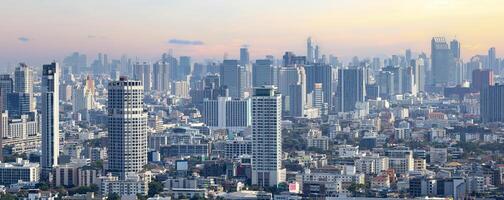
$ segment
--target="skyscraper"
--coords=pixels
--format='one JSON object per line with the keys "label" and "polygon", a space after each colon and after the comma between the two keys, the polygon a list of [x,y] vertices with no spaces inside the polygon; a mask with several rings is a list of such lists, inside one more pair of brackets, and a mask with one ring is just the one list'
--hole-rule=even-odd
{"label": "skyscraper", "polygon": [[265,86],[264,87],[254,88],[254,93],[252,99],[252,184],[267,187],[274,186],[281,182],[285,181],[285,169],[282,169],[281,157],[282,155],[281,117],[282,109],[281,94],[277,93],[275,86]]}
{"label": "skyscraper", "polygon": [[9,74],[1,74],[0,77],[0,113],[6,110],[7,106],[7,96],[8,94],[13,92],[13,80]]}
{"label": "skyscraper", "polygon": [[[291,85],[296,85],[301,84],[302,88],[306,91],[306,76],[304,68],[301,66],[296,66],[292,67],[282,67],[279,69],[278,78],[278,91],[282,94],[283,100],[283,111],[290,111],[291,104],[289,102],[291,94],[291,88],[290,90]],[[295,95],[299,95],[301,94],[297,94]]]}
{"label": "skyscraper", "polygon": [[250,63],[250,57],[249,52],[247,47],[243,47],[241,48],[240,49],[240,64],[242,65],[246,65]]}
{"label": "skyscraper", "polygon": [[484,89],[490,86],[494,85],[494,81],[493,72],[491,69],[487,69],[483,70],[481,69],[477,69],[472,71],[472,75],[471,90],[474,92],[480,92]]}
{"label": "skyscraper", "polygon": [[267,59],[262,59],[264,60],[256,60],[256,61],[253,66],[252,71],[252,77],[253,75],[252,82],[254,87],[259,87],[265,85],[278,85],[277,80],[277,73],[278,69],[277,67],[273,65],[272,61]]}
{"label": "skyscraper", "polygon": [[14,88],[14,92],[19,93],[25,93],[27,97],[28,95],[29,97],[29,105],[30,111],[34,111],[35,109],[35,102],[33,98],[33,83],[34,79],[33,74],[33,70],[25,64],[24,63],[20,63],[18,67],[16,67],[15,73]]}
{"label": "skyscraper", "polygon": [[133,79],[136,80],[141,81],[143,86],[144,86],[144,91],[150,91],[150,90],[152,87],[152,71],[150,63],[146,62],[136,62],[133,67],[134,68],[133,75]]}
{"label": "skyscraper", "polygon": [[366,93],[365,89],[366,81],[364,74],[364,69],[339,69],[338,76],[338,85],[336,95],[337,93],[337,112],[346,112],[355,110],[355,104],[358,102],[363,102],[365,99]]}
{"label": "skyscraper", "polygon": [[488,51],[488,68],[493,70],[496,74],[499,74],[499,65],[498,61],[496,57],[496,51],[495,47],[491,47]]}
{"label": "skyscraper", "polygon": [[304,68],[306,73],[306,87],[307,93],[311,93],[314,89],[315,83],[322,83],[322,90],[324,94],[324,103],[327,103],[331,107],[334,105],[332,100],[333,96],[333,68],[329,65],[321,63],[316,64],[306,65]]}
{"label": "skyscraper", "polygon": [[135,173],[141,171],[143,166],[147,163],[147,114],[143,109],[144,87],[140,81],[129,80],[125,77],[121,77],[120,80],[110,82],[108,86],[108,150],[109,166],[108,170],[114,174],[124,178],[127,173]]}
{"label": "skyscraper", "polygon": [[290,116],[297,117],[303,117],[305,112],[306,102],[306,90],[305,83],[299,82],[297,84],[293,84],[289,86],[289,94],[290,92],[289,101],[289,110]]}
{"label": "skyscraper", "polygon": [[218,100],[205,99],[203,102],[202,116],[205,123],[208,126],[219,129],[228,129],[243,130],[251,125],[251,98],[243,99],[233,99],[230,97],[218,97]]}
{"label": "skyscraper", "polygon": [[58,63],[54,63],[43,65],[41,88],[41,113],[42,145],[42,155],[40,159],[42,171],[42,179],[47,181],[53,168],[58,165],[59,149],[59,141],[60,137],[59,130],[59,71],[60,69]]}
{"label": "skyscraper", "polygon": [[481,120],[484,122],[504,122],[504,85],[495,85],[484,88],[481,92],[480,97],[480,104]]}
{"label": "skyscraper", "polygon": [[179,61],[180,61],[179,70],[178,69],[179,75],[177,76],[179,76],[178,80],[187,80],[187,76],[191,73],[192,69],[191,57],[187,56],[180,56]]}
{"label": "skyscraper", "polygon": [[449,47],[444,37],[434,37],[431,42],[431,47],[432,69],[432,85],[441,84],[455,84],[458,80],[458,76],[453,74],[459,71],[456,67],[456,60],[459,59],[455,56],[460,56],[460,44],[455,40],[451,42]]}
{"label": "skyscraper", "polygon": [[158,62],[153,65],[153,74],[152,78],[153,82],[153,89],[159,91],[168,91],[170,87],[170,71],[169,64],[165,62],[161,61],[162,62]]}
{"label": "skyscraper", "polygon": [[221,66],[220,72],[221,78],[221,85],[228,87],[229,91],[229,95],[234,98],[241,98],[245,97],[244,94],[246,86],[247,77],[246,76],[246,70],[244,66],[240,65],[237,60],[224,60]]}
{"label": "skyscraper", "polygon": [[311,37],[310,36],[307,40],[307,53],[306,58],[308,63],[313,63],[314,61],[314,48],[313,46]]}

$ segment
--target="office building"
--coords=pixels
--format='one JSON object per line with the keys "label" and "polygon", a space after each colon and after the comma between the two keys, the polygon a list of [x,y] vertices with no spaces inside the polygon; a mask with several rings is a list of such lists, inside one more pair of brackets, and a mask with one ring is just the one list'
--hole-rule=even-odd
{"label": "office building", "polygon": [[[304,88],[302,92],[306,95],[306,76],[304,68],[301,66],[289,66],[287,67],[281,67],[279,70],[278,86],[278,90],[282,95],[283,99],[282,106],[283,104],[282,110],[287,113],[290,112],[291,105],[289,101],[290,101],[291,97],[291,85],[300,85],[300,87]],[[306,102],[299,101],[299,102],[304,104]],[[302,95],[299,93],[295,95]],[[296,90],[299,91],[301,90]],[[302,98],[304,97],[299,97]]]}
{"label": "office building", "polygon": [[171,94],[177,96],[175,97],[184,98],[189,98],[189,83],[186,81],[174,81],[176,82],[172,82],[171,90]]}
{"label": "office building", "polygon": [[274,66],[272,61],[267,59],[262,59],[264,60],[255,60],[257,61],[253,64],[252,71],[252,82],[254,87],[260,87],[264,85],[278,85],[277,81],[278,77],[277,78],[278,68]]}
{"label": "office building", "polygon": [[504,85],[495,85],[484,88],[481,92],[480,97],[480,104],[481,120],[484,122],[504,122]]}
{"label": "office building", "polygon": [[308,94],[314,91],[315,85],[317,83],[322,83],[323,98],[324,102],[328,104],[332,109],[333,103],[332,99],[333,97],[333,68],[329,65],[320,63],[316,64],[306,65],[304,67],[306,75],[306,89]]}
{"label": "office building", "polygon": [[23,115],[27,114],[31,112],[30,101],[32,97],[30,94],[26,93],[19,93],[15,92],[17,93],[11,93],[7,94],[7,104],[6,108],[9,112],[9,116],[16,118],[22,115]]}
{"label": "office building", "polygon": [[165,92],[169,91],[170,87],[170,67],[168,63],[164,62],[158,62],[153,65],[153,76],[152,78],[153,82],[152,89],[157,91],[164,92]]}
{"label": "office building", "polygon": [[496,51],[495,47],[491,47],[488,51],[488,68],[492,70],[497,74],[500,74],[500,71],[498,59],[496,57]]}
{"label": "office building", "polygon": [[254,93],[252,99],[252,185],[258,185],[264,187],[269,187],[274,186],[281,182],[285,181],[285,169],[282,169],[282,165],[281,161],[282,151],[281,120],[282,107],[281,94],[278,94],[274,86],[266,86],[258,88],[254,88]]}
{"label": "office building", "polygon": [[250,57],[249,52],[247,47],[243,47],[241,48],[240,49],[240,64],[244,66],[249,64],[250,62]]}
{"label": "office building", "polygon": [[150,91],[150,90],[152,87],[152,71],[150,63],[146,62],[136,62],[133,66],[133,79],[136,80],[141,81],[144,87],[144,91]]}
{"label": "office building", "polygon": [[229,95],[233,98],[241,98],[245,97],[246,88],[247,84],[247,75],[245,66],[239,64],[238,60],[224,60],[220,68],[221,84],[222,85],[227,87],[229,91]]}
{"label": "office building", "polygon": [[129,80],[125,77],[121,77],[119,81],[113,81],[109,83],[108,88],[108,155],[109,161],[108,170],[124,179],[126,173],[133,172],[137,172],[141,171],[143,166],[147,163],[147,114],[143,109],[144,87],[140,81]]}
{"label": "office building", "polygon": [[187,56],[180,56],[179,60],[178,79],[176,80],[187,80],[187,76],[191,74],[192,68],[192,66],[191,57]]}
{"label": "office building", "polygon": [[16,67],[14,78],[15,78],[14,83],[14,92],[19,93],[25,93],[27,97],[28,95],[29,97],[29,111],[31,112],[35,110],[35,106],[36,106],[33,95],[33,83],[34,79],[33,75],[34,71],[30,67],[23,63],[20,63],[18,67]]}
{"label": "office building", "polygon": [[431,43],[432,74],[432,85],[436,85],[439,84],[443,85],[450,84],[457,84],[457,76],[454,76],[454,72],[458,72],[456,61],[459,59],[455,56],[460,56],[460,44],[456,41],[452,41],[449,47],[444,37],[433,37]]}
{"label": "office building", "polygon": [[15,163],[0,163],[0,185],[8,186],[9,185],[18,183],[19,181],[35,183],[39,181],[40,168],[38,163],[30,163],[29,161],[18,158]]}
{"label": "office building", "polygon": [[251,101],[249,98],[245,99],[233,99],[230,97],[218,97],[218,99],[216,100],[205,99],[203,102],[203,107],[202,112],[203,122],[208,126],[212,128],[221,129],[227,128],[230,129],[245,129],[251,125]]}
{"label": "office building", "polygon": [[47,181],[53,168],[58,165],[60,133],[59,132],[59,70],[60,72],[59,64],[54,62],[43,66],[41,88],[41,114],[42,146],[42,155],[40,160],[42,171],[42,179]]}
{"label": "office building", "polygon": [[13,92],[14,86],[13,80],[9,74],[1,74],[0,77],[0,112],[2,112],[6,110],[7,108],[7,95]]}
{"label": "office building", "polygon": [[471,90],[473,92],[480,92],[484,89],[489,87],[490,86],[494,85],[494,77],[493,70],[489,69],[476,69],[472,71],[472,75]]}
{"label": "office building", "polygon": [[289,110],[290,116],[295,117],[304,117],[305,113],[306,103],[306,93],[305,84],[301,82],[297,83],[299,84],[293,84],[289,86]]}
{"label": "office building", "polygon": [[337,95],[337,112],[346,112],[355,110],[355,106],[357,102],[364,102],[366,93],[365,88],[366,83],[364,75],[364,69],[339,69],[338,76],[338,83],[336,95]]}

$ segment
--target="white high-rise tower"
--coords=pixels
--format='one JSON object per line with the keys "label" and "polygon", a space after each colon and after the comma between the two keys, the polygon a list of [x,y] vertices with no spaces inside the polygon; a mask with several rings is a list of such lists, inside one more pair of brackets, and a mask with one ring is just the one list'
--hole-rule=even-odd
{"label": "white high-rise tower", "polygon": [[42,155],[40,159],[42,170],[42,179],[48,181],[53,167],[58,166],[59,148],[59,141],[60,137],[59,130],[59,64],[54,62],[47,65],[43,65],[41,89],[41,115],[42,121],[41,125],[42,133]]}
{"label": "white high-rise tower", "polygon": [[127,173],[135,173],[141,171],[144,165],[147,164],[147,114],[143,109],[144,87],[141,81],[129,80],[125,77],[121,77],[118,81],[109,82],[108,89],[108,157],[109,161],[108,170],[124,179]]}
{"label": "white high-rise tower", "polygon": [[252,100],[252,156],[252,184],[267,187],[274,186],[281,182],[285,181],[285,169],[282,169],[281,157],[282,155],[282,147],[281,124],[282,102],[281,95],[276,91],[276,87],[272,86],[262,86],[264,87],[255,88]]}

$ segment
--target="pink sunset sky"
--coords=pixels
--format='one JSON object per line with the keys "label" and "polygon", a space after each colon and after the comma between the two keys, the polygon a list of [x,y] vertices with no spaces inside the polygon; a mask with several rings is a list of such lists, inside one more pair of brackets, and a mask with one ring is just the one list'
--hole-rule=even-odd
{"label": "pink sunset sky", "polygon": [[342,0],[312,0],[306,1],[266,0],[87,0],[3,0],[0,9],[1,26],[0,31],[0,65],[6,65],[25,62],[35,65],[61,59],[66,55],[76,51],[87,54],[90,60],[95,58],[98,52],[108,53],[113,58],[118,58],[122,54],[147,60],[155,60],[164,52],[173,49],[175,56],[186,55],[192,56],[195,60],[212,59],[221,59],[225,53],[236,58],[242,45],[249,45],[252,59],[261,58],[265,55],[281,56],[286,50],[305,55],[306,39],[310,35],[320,46],[323,54],[330,54],[347,59],[353,56],[366,57],[400,54],[408,47],[414,52],[422,52],[430,53],[430,39],[434,36],[445,36],[449,39],[457,38],[462,43],[462,55],[465,60],[476,54],[486,54],[489,47],[496,47],[498,54],[500,49],[504,49],[504,2],[499,0],[482,0],[478,1],[458,0],[364,0],[360,1]]}

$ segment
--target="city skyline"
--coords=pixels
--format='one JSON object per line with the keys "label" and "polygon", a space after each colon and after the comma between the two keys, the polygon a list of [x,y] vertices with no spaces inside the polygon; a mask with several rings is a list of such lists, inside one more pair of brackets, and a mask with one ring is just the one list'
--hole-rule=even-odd
{"label": "city skyline", "polygon": [[410,48],[414,52],[429,52],[429,41],[432,36],[445,36],[450,39],[455,38],[461,42],[462,59],[467,60],[475,54],[486,54],[489,48],[495,47],[499,56],[499,49],[504,48],[504,39],[499,37],[504,31],[497,26],[502,15],[500,11],[499,1],[486,1],[482,2],[445,0],[441,1],[397,1],[356,3],[349,1],[334,1],[298,2],[294,5],[285,6],[285,1],[268,2],[264,1],[239,1],[235,2],[223,1],[200,2],[192,1],[151,1],[147,3],[141,1],[131,0],[122,3],[90,1],[71,2],[57,1],[46,2],[30,1],[19,2],[7,0],[8,9],[0,13],[0,17],[8,20],[1,32],[0,44],[4,47],[0,52],[0,65],[12,65],[24,61],[31,65],[39,65],[48,60],[60,60],[71,52],[78,51],[89,55],[90,60],[99,52],[107,53],[114,57],[126,54],[139,60],[157,60],[161,54],[172,48],[176,56],[187,55],[198,61],[205,59],[221,59],[226,53],[231,58],[239,58],[239,48],[248,44],[251,58],[258,59],[268,55],[279,57],[286,49],[303,56],[306,38],[311,36],[320,47],[323,54],[332,54],[348,61],[352,56],[366,57],[383,56],[402,53],[406,49]]}

